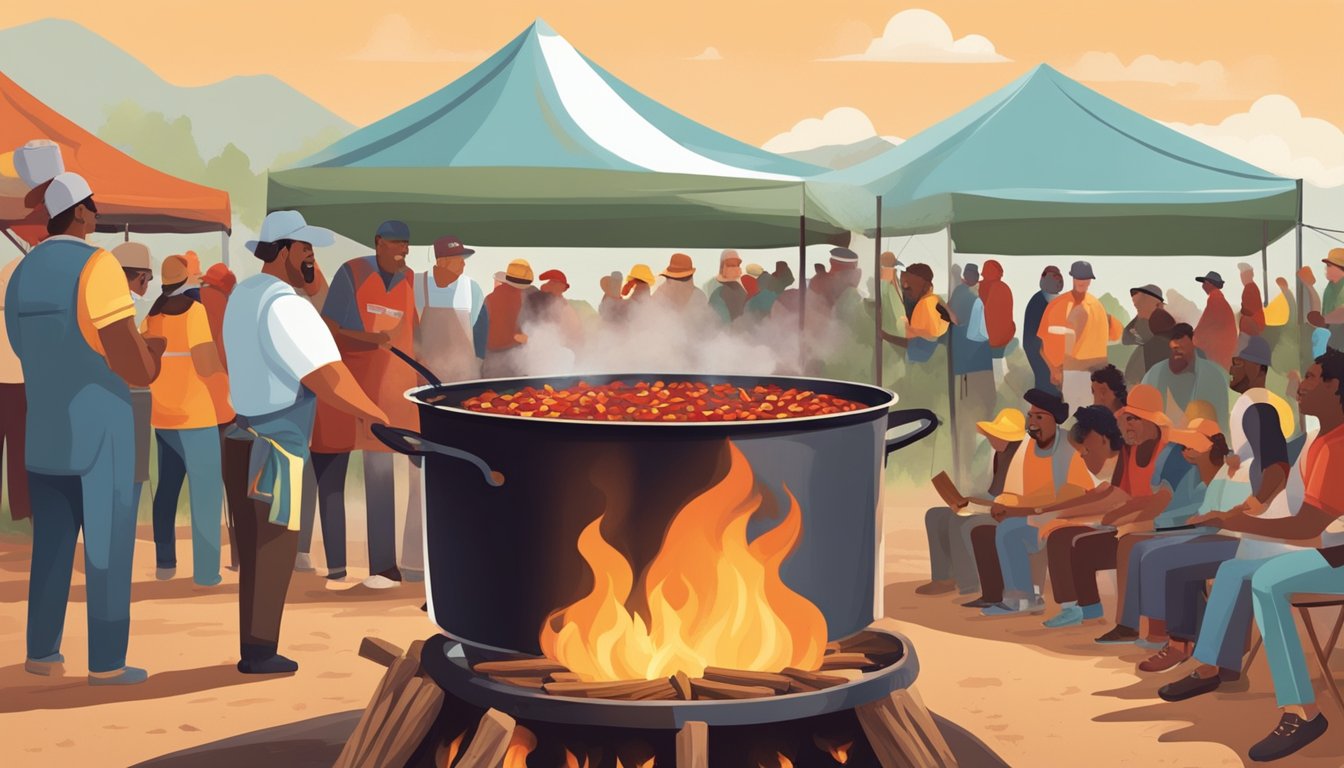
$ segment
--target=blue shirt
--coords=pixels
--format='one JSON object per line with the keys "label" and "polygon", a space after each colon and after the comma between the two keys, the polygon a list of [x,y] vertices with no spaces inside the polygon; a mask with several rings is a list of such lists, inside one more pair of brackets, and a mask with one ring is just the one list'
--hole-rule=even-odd
{"label": "blue shirt", "polygon": [[1154,521],[1154,527],[1159,529],[1184,525],[1191,518],[1198,514],[1204,502],[1208,487],[1203,482],[1198,470],[1184,459],[1181,446],[1169,443],[1157,458],[1159,464],[1153,473],[1152,488],[1155,493],[1165,487],[1171,492],[1172,496],[1166,508]]}

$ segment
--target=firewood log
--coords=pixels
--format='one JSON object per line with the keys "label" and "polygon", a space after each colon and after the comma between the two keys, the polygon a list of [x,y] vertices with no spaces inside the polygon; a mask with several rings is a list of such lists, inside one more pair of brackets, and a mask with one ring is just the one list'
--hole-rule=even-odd
{"label": "firewood log", "polygon": [[546,682],[564,683],[575,682],[582,682],[581,676],[576,673],[570,672],[556,672],[546,675]]}
{"label": "firewood log", "polygon": [[483,662],[475,665],[473,669],[477,674],[491,676],[543,677],[555,673],[568,673],[568,669],[562,665],[548,659],[540,658],[528,658],[513,660]]}
{"label": "firewood log", "polygon": [[685,724],[679,732],[676,738],[676,768],[708,768],[708,736],[706,722],[690,721]]}
{"label": "firewood log", "polygon": [[387,716],[377,726],[376,731],[368,746],[359,757],[356,768],[376,768],[384,765],[383,756],[389,749],[392,742],[403,728],[403,724],[412,702],[425,682],[422,678],[412,677],[397,695],[389,708]]}
{"label": "firewood log", "polygon": [[861,653],[838,653],[824,656],[821,665],[821,671],[844,669],[873,669],[879,666],[874,660]]}
{"label": "firewood log", "polygon": [[511,716],[491,708],[482,717],[472,739],[455,768],[498,768],[502,762],[516,727],[516,722]]}
{"label": "firewood log", "polygon": [[673,675],[670,679],[680,699],[690,701],[693,697],[693,691],[690,679],[685,673],[679,671]]}
{"label": "firewood log", "polygon": [[385,717],[391,706],[392,700],[415,674],[415,665],[403,656],[394,661],[379,683],[374,694],[342,751],[337,763],[342,768],[352,768],[373,739],[377,729]]}
{"label": "firewood log", "polygon": [[781,674],[790,678],[793,683],[790,688],[790,692],[811,692],[825,689],[849,682],[846,678],[835,675],[830,675],[793,668],[782,669]]}
{"label": "firewood log", "polygon": [[855,710],[862,728],[882,768],[956,768],[957,762],[953,753],[922,703],[906,689],[879,700],[863,705]]}
{"label": "firewood log", "polygon": [[546,683],[543,688],[549,695],[585,698],[598,698],[628,700],[672,700],[677,698],[677,691],[667,678],[649,681],[586,682],[572,683]]}
{"label": "firewood log", "polygon": [[405,765],[428,734],[437,719],[445,697],[444,691],[431,681],[427,681],[418,691],[395,738],[389,746],[389,751],[384,757],[384,762],[376,763],[375,766],[389,766],[400,768]]}
{"label": "firewood log", "polygon": [[540,677],[531,677],[491,675],[488,677],[493,681],[509,685],[536,690],[542,690],[547,678]]}
{"label": "firewood log", "polygon": [[723,683],[746,686],[761,686],[770,688],[776,693],[786,693],[794,681],[785,675],[773,673],[739,670],[717,667],[709,667],[704,670],[703,679]]}
{"label": "firewood log", "polygon": [[775,690],[765,686],[740,685],[698,678],[691,680],[692,691],[697,699],[718,700],[729,700],[763,698],[777,695]]}
{"label": "firewood log", "polygon": [[390,667],[396,660],[404,655],[403,650],[394,644],[372,636],[367,636],[362,640],[359,650],[360,656],[386,667]]}

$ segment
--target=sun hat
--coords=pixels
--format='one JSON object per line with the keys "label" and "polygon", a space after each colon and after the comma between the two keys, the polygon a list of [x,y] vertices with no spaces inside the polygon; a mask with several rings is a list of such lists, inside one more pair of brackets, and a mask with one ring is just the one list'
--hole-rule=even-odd
{"label": "sun hat", "polygon": [[123,242],[112,249],[112,254],[117,260],[123,269],[153,270],[150,251],[146,245],[136,242]]}
{"label": "sun hat", "polygon": [[668,267],[661,274],[665,277],[676,279],[686,278],[692,276],[695,272],[695,268],[689,255],[682,253],[675,253],[671,256]]}
{"label": "sun hat", "polygon": [[1169,434],[1169,441],[1178,445],[1200,452],[1207,452],[1213,447],[1213,438],[1221,434],[1221,429],[1215,420],[1203,418],[1197,418],[1190,421],[1186,428],[1172,430]]}
{"label": "sun hat", "polygon": [[1008,442],[1019,442],[1025,439],[1025,418],[1020,410],[1005,407],[992,421],[983,421],[977,422],[976,427],[981,434]]}
{"label": "sun hat", "polygon": [[530,285],[534,279],[532,267],[525,259],[516,259],[510,262],[504,274],[507,281],[515,284]]}
{"label": "sun hat", "polygon": [[1130,414],[1161,427],[1171,427],[1171,421],[1164,411],[1164,402],[1161,392],[1151,385],[1139,384],[1131,388],[1128,393],[1126,406],[1120,409],[1119,414]]}

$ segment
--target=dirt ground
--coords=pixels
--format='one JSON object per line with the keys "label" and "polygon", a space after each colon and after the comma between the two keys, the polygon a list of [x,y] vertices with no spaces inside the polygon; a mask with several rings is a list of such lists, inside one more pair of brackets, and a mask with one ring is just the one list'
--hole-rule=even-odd
{"label": "dirt ground", "polygon": [[[302,665],[294,677],[255,679],[236,673],[237,577],[226,570],[224,584],[208,590],[192,586],[188,575],[166,583],[153,580],[153,544],[147,527],[141,530],[137,548],[129,661],[152,672],[147,684],[125,688],[89,688],[84,679],[87,658],[82,574],[76,573],[65,635],[66,678],[31,677],[22,670],[29,548],[24,538],[0,538],[0,645],[10,663],[0,666],[0,718],[5,766],[125,766],[167,753],[264,728],[363,707],[383,669],[356,656],[360,638],[371,633],[404,645],[434,631],[420,607],[424,592],[418,583],[379,593],[360,587],[334,593],[317,574],[295,574],[285,615],[282,649]],[[904,493],[888,507],[886,612],[903,624],[921,659],[918,686],[929,707],[975,734],[1013,766],[1240,766],[1247,748],[1273,726],[1277,718],[1263,654],[1253,670],[1248,693],[1214,695],[1181,704],[1166,704],[1156,697],[1157,688],[1180,672],[1154,677],[1135,673],[1143,652],[1096,646],[1090,640],[1106,628],[1100,625],[1054,631],[1042,628],[1039,617],[984,619],[957,605],[957,597],[917,597],[912,589],[928,577],[921,494]],[[1328,735],[1285,765],[1321,767],[1344,764],[1344,715],[1325,703],[1327,716],[1337,723]],[[180,529],[179,574],[189,574],[190,546]],[[351,532],[362,530],[362,521],[351,519]],[[314,544],[314,558],[321,566],[320,545]],[[362,545],[351,541],[353,561]]]}

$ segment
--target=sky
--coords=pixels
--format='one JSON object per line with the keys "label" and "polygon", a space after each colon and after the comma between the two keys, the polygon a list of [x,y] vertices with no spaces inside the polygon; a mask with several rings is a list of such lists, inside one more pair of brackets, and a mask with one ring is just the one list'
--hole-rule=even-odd
{"label": "sky", "polygon": [[1224,1],[1084,0],[920,0],[919,5],[862,0],[783,4],[764,0],[685,0],[675,3],[592,0],[370,3],[335,0],[319,3],[246,0],[216,3],[169,0],[67,0],[62,4],[0,3],[0,26],[12,26],[57,14],[82,23],[132,53],[170,82],[195,86],[242,74],[274,74],[359,126],[377,119],[447,84],[502,46],[534,19],[541,16],[584,53],[626,81],[676,110],[750,143],[763,144],[806,119],[822,117],[838,107],[864,112],[879,135],[910,136],[1045,61],[1084,80],[1108,95],[1162,121],[1215,124],[1249,109],[1261,95],[1282,94],[1306,115],[1344,126],[1344,101],[1339,95],[1338,33],[1344,26],[1343,0]]}

